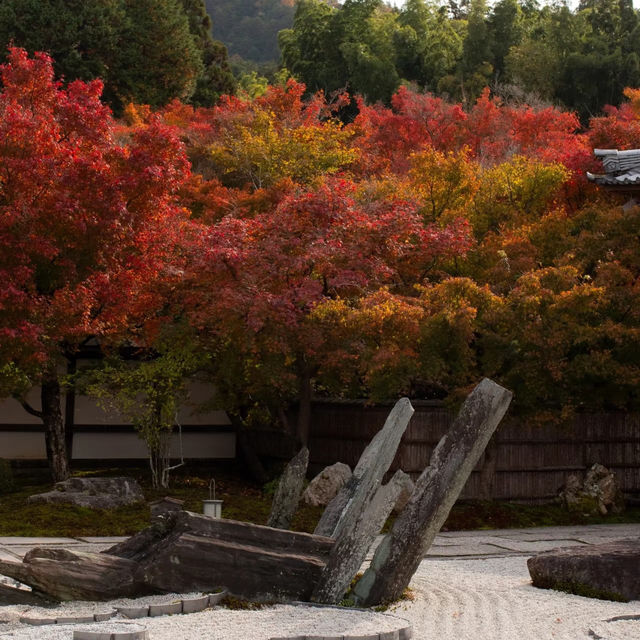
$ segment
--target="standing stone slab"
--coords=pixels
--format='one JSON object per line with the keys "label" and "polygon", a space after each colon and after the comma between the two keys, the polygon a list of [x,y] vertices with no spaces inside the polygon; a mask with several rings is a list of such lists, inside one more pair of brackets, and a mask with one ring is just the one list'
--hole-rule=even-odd
{"label": "standing stone slab", "polygon": [[335,604],[340,602],[365,559],[368,551],[395,505],[409,478],[403,471],[398,470],[389,483],[380,487],[371,502],[361,515],[352,531],[347,532],[338,539],[332,550],[327,563],[312,595],[312,600],[320,603]]}
{"label": "standing stone slab", "polygon": [[289,529],[292,520],[297,508],[302,492],[309,459],[309,451],[307,447],[303,447],[298,453],[287,465],[283,473],[275,493],[267,526],[282,529]]}
{"label": "standing stone slab", "polygon": [[396,404],[390,413],[383,427],[374,437],[363,453],[351,477],[327,507],[324,512],[315,530],[315,534],[337,539],[344,533],[350,534],[377,491],[384,475],[389,468],[395,456],[398,446],[414,410],[408,398],[402,398]]}
{"label": "standing stone slab", "polygon": [[449,431],[443,436],[432,455],[430,464],[421,475],[409,502],[395,523],[393,529],[383,540],[377,549],[371,564],[355,588],[354,593],[357,603],[368,606],[394,601],[400,597],[446,518],[491,437],[508,408],[513,394],[488,379],[484,379],[467,398]]}

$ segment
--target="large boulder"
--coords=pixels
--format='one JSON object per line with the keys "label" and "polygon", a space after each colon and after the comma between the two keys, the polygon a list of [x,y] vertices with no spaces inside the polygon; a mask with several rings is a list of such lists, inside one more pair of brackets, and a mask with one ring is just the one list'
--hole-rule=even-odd
{"label": "large boulder", "polygon": [[610,512],[619,513],[624,510],[624,498],[614,474],[601,464],[595,464],[584,474],[573,474],[568,477],[566,482],[560,491],[559,496],[561,503],[570,511],[579,512],[588,515],[605,515]]}
{"label": "large boulder", "polygon": [[595,598],[627,601],[640,599],[640,539],[630,539],[600,545],[560,548],[538,554],[527,561],[528,567],[534,586],[542,588],[559,590]]}
{"label": "large boulder", "polygon": [[325,468],[316,476],[311,481],[303,494],[303,501],[307,504],[313,506],[327,506],[351,477],[352,473],[349,466],[341,462],[338,462]]}
{"label": "large boulder", "polygon": [[140,486],[133,478],[125,477],[101,478],[72,478],[55,484],[53,491],[28,497],[28,501],[34,503],[67,503],[82,507],[97,509],[109,509],[144,501],[144,495]]}

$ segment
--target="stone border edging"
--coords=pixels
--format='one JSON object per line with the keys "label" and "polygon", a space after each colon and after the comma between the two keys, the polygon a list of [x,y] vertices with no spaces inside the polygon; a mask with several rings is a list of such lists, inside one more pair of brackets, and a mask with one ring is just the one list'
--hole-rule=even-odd
{"label": "stone border edging", "polygon": [[409,621],[397,615],[381,612],[374,612],[370,609],[357,607],[343,607],[332,605],[309,602],[295,601],[287,604],[294,606],[299,606],[334,609],[344,612],[346,610],[373,613],[400,621],[406,626],[401,627],[395,630],[362,635],[331,635],[329,636],[308,634],[292,636],[273,637],[268,640],[411,640],[413,637],[413,628]]}
{"label": "stone border edging", "polygon": [[269,640],[410,640],[413,636],[413,631],[412,626],[408,626],[396,630],[371,634],[361,635],[341,635],[337,636],[333,635],[329,636],[310,635],[278,637],[273,637]]}
{"label": "stone border edging", "polygon": [[[199,612],[209,607],[217,606],[223,598],[228,595],[228,590],[224,587],[220,592],[208,594],[199,598],[182,599],[175,602],[124,607],[117,607],[108,612],[95,613],[91,616],[87,615],[79,616],[62,616],[58,618],[20,616],[19,622],[27,625],[38,626],[57,624],[78,624],[107,621],[119,614],[129,619],[138,619],[146,617],[154,617],[164,615],[187,614]],[[110,640],[104,633],[104,640]],[[96,636],[97,640],[103,640],[103,638]],[[130,640],[124,636],[122,640]]]}
{"label": "stone border edging", "polygon": [[[146,628],[128,623],[119,623],[119,627],[123,630],[104,629],[100,630],[74,630],[72,640],[149,640],[149,634]],[[132,629],[133,626],[138,628]]]}

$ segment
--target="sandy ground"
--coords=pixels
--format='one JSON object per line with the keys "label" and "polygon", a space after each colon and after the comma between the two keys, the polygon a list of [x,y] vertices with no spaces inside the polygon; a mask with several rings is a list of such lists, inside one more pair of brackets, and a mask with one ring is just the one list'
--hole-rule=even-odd
{"label": "sandy ground", "polygon": [[[474,559],[428,559],[423,561],[411,584],[415,600],[402,602],[386,613],[412,622],[415,640],[598,640],[640,640],[640,601],[617,603],[591,599],[533,588],[530,583],[525,557],[513,556],[500,558]],[[139,620],[147,627],[151,640],[267,640],[272,637],[304,635],[355,635],[387,630],[404,626],[403,621],[382,613],[282,605],[255,611],[234,611],[218,608],[195,614]],[[71,640],[73,628],[92,628],[85,625],[72,626],[28,627],[14,622],[26,607],[7,606],[0,609],[0,633],[0,638],[14,638],[18,640]],[[31,614],[62,615],[74,611],[105,610],[109,604],[67,603],[55,612],[30,608]]]}

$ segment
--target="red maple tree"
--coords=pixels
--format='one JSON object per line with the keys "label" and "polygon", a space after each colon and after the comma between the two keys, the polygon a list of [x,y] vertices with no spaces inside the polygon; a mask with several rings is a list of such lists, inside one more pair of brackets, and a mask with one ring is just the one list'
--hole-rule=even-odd
{"label": "red maple tree", "polygon": [[[43,419],[47,452],[54,480],[62,480],[70,474],[61,405],[61,373],[90,337],[105,342],[140,324],[145,315],[160,303],[155,282],[175,272],[168,268],[180,229],[186,220],[185,211],[176,205],[175,194],[190,173],[183,148],[171,129],[154,119],[130,132],[120,129],[117,137],[110,110],[100,102],[101,82],[74,82],[65,88],[54,79],[51,59],[41,52],[30,58],[23,49],[11,48],[7,64],[1,66],[0,125],[0,355],[22,379],[41,387],[41,408],[34,408],[21,397],[25,409]],[[21,390],[15,388],[6,390],[17,395]]]}

